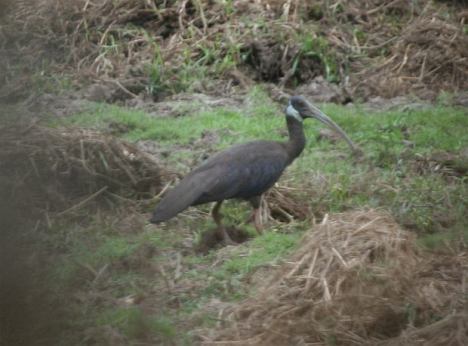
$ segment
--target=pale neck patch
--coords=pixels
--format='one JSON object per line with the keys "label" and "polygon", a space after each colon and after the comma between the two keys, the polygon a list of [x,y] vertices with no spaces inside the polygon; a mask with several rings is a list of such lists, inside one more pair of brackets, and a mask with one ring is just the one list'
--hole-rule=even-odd
{"label": "pale neck patch", "polygon": [[294,118],[300,122],[303,122],[303,118],[301,117],[299,112],[289,103],[287,109],[286,107],[286,112],[287,116],[290,116]]}

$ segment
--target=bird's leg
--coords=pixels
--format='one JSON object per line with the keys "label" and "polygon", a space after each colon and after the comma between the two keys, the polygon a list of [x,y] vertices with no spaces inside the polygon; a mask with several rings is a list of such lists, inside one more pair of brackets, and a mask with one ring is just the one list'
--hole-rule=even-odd
{"label": "bird's leg", "polygon": [[253,221],[254,221],[255,213],[255,209],[253,210],[252,211],[243,223],[243,224],[247,224]]}
{"label": "bird's leg", "polygon": [[227,231],[222,223],[222,219],[223,217],[221,213],[219,211],[221,206],[223,202],[223,200],[217,202],[216,203],[211,212],[213,218],[217,226],[226,245],[237,245],[237,243],[232,240]]}
{"label": "bird's leg", "polygon": [[263,227],[261,217],[261,206],[262,196],[257,196],[255,197],[254,197],[249,200],[253,208],[254,209],[251,217],[249,218],[252,219],[252,217],[254,221],[254,225],[258,234],[263,234]]}
{"label": "bird's leg", "polygon": [[259,208],[258,208],[254,210],[254,225],[256,229],[258,234],[263,234],[263,226],[261,213],[261,209]]}

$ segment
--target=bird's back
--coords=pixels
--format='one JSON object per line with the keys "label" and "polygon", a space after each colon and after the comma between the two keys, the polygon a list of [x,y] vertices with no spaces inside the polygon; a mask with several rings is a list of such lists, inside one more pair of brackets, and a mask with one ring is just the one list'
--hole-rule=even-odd
{"label": "bird's back", "polygon": [[165,221],[173,217],[191,205],[195,205],[234,198],[247,199],[251,197],[260,195],[267,190],[278,180],[288,163],[288,156],[283,143],[272,141],[255,141],[234,146],[217,154],[210,158],[183,178],[180,183],[165,196],[158,205],[151,221],[155,223]]}
{"label": "bird's back", "polygon": [[271,141],[257,141],[235,146],[214,156],[193,172],[196,174],[207,171],[212,175],[218,177],[215,181],[211,183],[210,189],[200,196],[196,202],[199,204],[217,200],[235,198],[248,198],[262,194],[278,180],[287,164],[287,155],[282,143]]}

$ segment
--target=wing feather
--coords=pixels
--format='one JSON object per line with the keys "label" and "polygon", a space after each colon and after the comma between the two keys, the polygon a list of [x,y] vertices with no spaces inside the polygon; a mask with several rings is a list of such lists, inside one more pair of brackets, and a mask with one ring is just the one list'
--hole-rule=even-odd
{"label": "wing feather", "polygon": [[174,188],[165,195],[154,212],[151,222],[156,223],[168,220],[190,206],[233,198],[248,198],[262,194],[278,180],[288,162],[286,153],[281,143],[268,141],[257,141],[232,147],[214,156],[190,173]]}
{"label": "wing feather", "polygon": [[211,184],[216,180],[215,176],[210,175],[210,170],[206,171],[198,172],[195,174],[190,174],[181,180],[179,184],[167,193],[159,203],[154,212],[152,217],[151,222],[156,223],[166,221],[173,217],[187,208],[191,205],[193,205],[195,201],[209,189]]}

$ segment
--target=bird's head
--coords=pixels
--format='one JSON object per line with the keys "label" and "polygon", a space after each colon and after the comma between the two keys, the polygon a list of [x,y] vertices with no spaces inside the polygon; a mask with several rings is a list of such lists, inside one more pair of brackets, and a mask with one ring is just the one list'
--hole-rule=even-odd
{"label": "bird's head", "polygon": [[319,109],[307,101],[304,97],[300,96],[292,96],[289,100],[285,112],[287,117],[291,117],[301,122],[307,118],[313,118],[325,124],[333,130],[342,136],[350,146],[354,152],[361,151],[351,140],[347,134],[330,118],[326,115]]}

